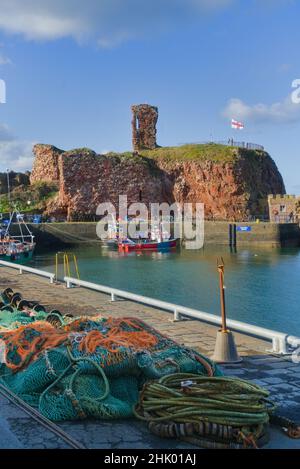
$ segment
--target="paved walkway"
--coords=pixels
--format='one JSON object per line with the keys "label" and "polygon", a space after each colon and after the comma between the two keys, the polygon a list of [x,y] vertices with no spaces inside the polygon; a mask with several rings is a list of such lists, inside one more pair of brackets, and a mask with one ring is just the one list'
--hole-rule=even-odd
{"label": "paved walkway", "polygon": [[[167,335],[181,344],[191,347],[209,356],[213,353],[217,327],[206,324],[196,320],[186,320],[178,322],[172,322],[172,314],[125,300],[110,302],[110,296],[81,288],[66,289],[64,285],[51,285],[46,280],[30,274],[19,275],[17,271],[8,268],[0,267],[0,290],[9,286],[15,291],[21,291],[26,299],[40,301],[48,310],[57,309],[64,313],[71,313],[75,315],[91,315],[100,314],[107,317],[135,316],[147,322],[162,333]],[[293,419],[300,423],[300,364],[294,364],[290,357],[280,357],[266,352],[271,343],[241,334],[234,333],[239,354],[243,357],[243,361],[236,365],[227,365],[222,367],[226,375],[248,379],[267,388],[271,393],[271,397],[278,405],[281,414]],[[87,421],[75,423],[65,422],[59,425],[87,448],[190,448],[192,447],[172,440],[163,440],[150,435],[143,423],[131,420],[124,422],[120,421],[112,422]],[[294,447],[300,449],[300,440],[291,440],[283,435],[279,430],[273,428],[271,441],[267,447],[282,448]],[[44,439],[40,443],[33,439],[27,438],[27,447],[45,447]],[[18,436],[17,423],[12,429],[8,426],[21,445],[25,444]],[[24,421],[20,416],[19,429],[24,427]],[[0,429],[2,413],[0,402]]]}

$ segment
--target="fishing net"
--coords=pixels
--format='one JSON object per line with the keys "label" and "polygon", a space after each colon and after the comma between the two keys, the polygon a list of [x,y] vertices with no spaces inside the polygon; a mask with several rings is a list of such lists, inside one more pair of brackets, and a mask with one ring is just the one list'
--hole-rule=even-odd
{"label": "fishing net", "polygon": [[[61,323],[60,327],[44,320],[28,316],[28,323],[15,328],[15,319],[11,313],[11,327],[9,327],[9,319],[5,319],[6,329],[0,329],[0,339],[5,345],[5,362],[0,365],[0,381],[29,404],[39,409],[42,414],[53,421],[72,420],[91,418],[103,419],[126,418],[133,415],[133,409],[139,399],[139,393],[146,382],[174,373],[193,373],[204,376],[220,376],[221,372],[214,363],[194,350],[181,346],[163,335],[139,319],[130,317],[120,318],[82,317],[70,320],[68,324]],[[4,312],[0,311],[0,321]]]}
{"label": "fishing net", "polygon": [[23,311],[13,310],[14,311],[6,310],[2,310],[0,313],[0,331],[3,330],[14,329],[19,327],[22,325],[26,325],[30,324],[34,321],[39,320],[45,320],[47,316],[47,313],[41,312],[34,316],[30,316],[30,314]]}

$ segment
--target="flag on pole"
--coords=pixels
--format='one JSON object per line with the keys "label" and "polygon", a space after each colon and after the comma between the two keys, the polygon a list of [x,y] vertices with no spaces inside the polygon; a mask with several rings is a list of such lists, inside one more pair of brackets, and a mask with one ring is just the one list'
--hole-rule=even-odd
{"label": "flag on pole", "polygon": [[231,122],[231,126],[233,129],[237,129],[240,130],[244,129],[244,123],[237,121],[234,119],[232,119]]}

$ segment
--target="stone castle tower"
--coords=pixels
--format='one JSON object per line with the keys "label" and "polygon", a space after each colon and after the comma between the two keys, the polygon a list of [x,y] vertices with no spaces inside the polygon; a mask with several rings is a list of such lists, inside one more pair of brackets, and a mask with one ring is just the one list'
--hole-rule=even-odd
{"label": "stone castle tower", "polygon": [[269,214],[271,222],[278,222],[285,223],[295,221],[293,222],[298,222],[300,219],[300,196],[296,197],[295,195],[280,194],[272,195],[274,194],[268,196]]}
{"label": "stone castle tower", "polygon": [[132,137],[133,149],[136,151],[143,149],[154,149],[157,147],[156,136],[156,126],[158,118],[158,108],[147,104],[142,104],[138,105],[134,105],[131,107],[133,115],[132,122]]}

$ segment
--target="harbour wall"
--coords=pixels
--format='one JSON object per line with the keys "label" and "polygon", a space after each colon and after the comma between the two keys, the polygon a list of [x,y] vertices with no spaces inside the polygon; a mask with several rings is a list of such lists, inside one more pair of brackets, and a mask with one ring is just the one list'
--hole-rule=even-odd
{"label": "harbour wall", "polygon": [[[300,246],[300,225],[295,223],[279,224],[266,222],[254,223],[220,222],[206,221],[204,229],[204,244],[226,245],[241,246],[262,246],[271,247]],[[94,243],[100,241],[96,233],[96,222],[70,222],[66,223],[53,223],[29,224],[29,227],[35,236],[37,243],[42,245],[69,244]],[[16,231],[16,227],[12,228]]]}

